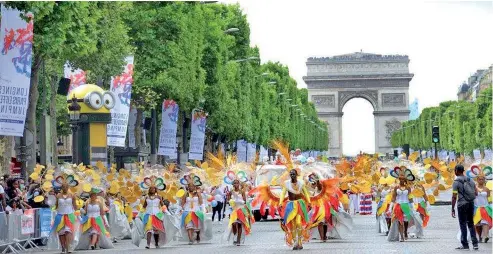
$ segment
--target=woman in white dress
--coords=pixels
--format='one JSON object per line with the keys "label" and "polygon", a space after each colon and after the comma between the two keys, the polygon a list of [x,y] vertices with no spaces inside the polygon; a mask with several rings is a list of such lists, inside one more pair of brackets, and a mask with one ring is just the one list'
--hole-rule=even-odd
{"label": "woman in white dress", "polygon": [[229,194],[227,198],[232,208],[232,212],[230,215],[230,219],[228,225],[228,242],[233,234],[233,244],[240,246],[241,243],[244,243],[245,237],[250,234],[251,230],[252,218],[252,214],[249,209],[246,205],[246,194],[244,190],[240,186],[240,181],[236,178],[233,182],[233,189]]}
{"label": "woman in white dress", "polygon": [[489,231],[492,227],[492,209],[491,205],[488,201],[492,192],[485,186],[486,178],[484,174],[482,174],[477,176],[477,195],[474,201],[475,207],[474,222],[476,229],[476,231],[479,237],[479,243],[484,241],[486,244],[489,240]]}
{"label": "woman in white dress", "polygon": [[78,250],[85,250],[89,249],[93,250],[97,247],[104,249],[110,249],[114,247],[110,239],[110,235],[107,229],[107,226],[104,219],[105,214],[103,205],[98,198],[96,194],[100,192],[100,190],[93,188],[90,194],[90,199],[86,203],[82,212],[84,215],[81,222],[82,228],[82,235],[80,239],[79,243],[76,248]]}
{"label": "woman in white dress", "polygon": [[413,210],[413,206],[412,204],[413,200],[410,196],[411,192],[411,188],[408,186],[407,181],[414,181],[415,177],[410,170],[404,167],[397,167],[389,173],[392,176],[399,179],[399,185],[394,188],[392,192],[392,202],[393,204],[391,222],[391,227],[388,236],[388,241],[398,241],[403,242],[408,239],[408,229],[411,225],[416,227],[415,234],[418,239],[423,236],[422,221],[418,213]]}
{"label": "woman in white dress", "polygon": [[69,193],[69,187],[74,187],[79,184],[71,174],[65,178],[62,176],[58,176],[55,180],[55,186],[61,186],[61,192],[56,197],[55,210],[57,211],[51,231],[49,240],[48,241],[48,245],[50,249],[58,249],[61,247],[63,253],[70,253],[77,245],[77,236],[79,229],[79,222],[74,213],[77,207],[75,196]]}

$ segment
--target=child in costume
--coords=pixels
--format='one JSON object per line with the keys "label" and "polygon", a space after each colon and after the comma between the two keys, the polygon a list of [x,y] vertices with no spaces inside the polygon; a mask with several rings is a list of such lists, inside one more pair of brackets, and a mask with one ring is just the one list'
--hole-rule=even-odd
{"label": "child in costume", "polygon": [[78,182],[73,175],[68,175],[67,177],[59,176],[54,180],[55,187],[61,187],[61,192],[57,195],[56,200],[55,209],[57,213],[52,227],[48,243],[49,249],[58,249],[61,247],[63,253],[68,253],[74,250],[74,249],[77,244],[79,229],[79,221],[75,214],[77,206],[76,203],[76,197],[69,192],[69,187],[77,187]]}
{"label": "child in costume", "polygon": [[114,248],[114,247],[110,239],[110,235],[107,229],[107,225],[104,221],[104,217],[105,215],[103,205],[97,197],[97,194],[102,191],[96,188],[92,188],[90,195],[90,199],[87,201],[83,210],[83,214],[81,222],[82,228],[82,234],[79,242],[76,248],[78,250],[85,250],[89,249],[94,250],[98,246],[102,249],[110,249]]}
{"label": "child in costume", "polygon": [[418,197],[414,197],[414,201],[416,204],[416,210],[419,214],[423,222],[423,228],[425,228],[429,222],[430,216],[428,209],[428,197],[427,197],[425,188],[420,184],[416,184],[415,187],[415,191],[419,190],[417,191],[424,194]]}
{"label": "child in costume", "polygon": [[251,233],[251,225],[254,221],[251,211],[246,204],[246,199],[247,201],[245,190],[242,186],[240,182],[244,183],[248,181],[244,172],[240,171],[236,174],[232,171],[228,171],[224,180],[226,184],[232,184],[233,188],[228,195],[227,200],[229,200],[229,203],[232,208],[228,225],[227,236],[228,242],[232,234],[234,236],[233,243],[238,246],[245,241],[245,237]]}
{"label": "child in costume", "polygon": [[388,241],[398,241],[403,242],[408,239],[408,228],[412,226],[416,226],[415,234],[417,238],[423,237],[422,221],[418,213],[413,210],[413,200],[410,196],[411,192],[411,188],[408,186],[407,181],[414,181],[415,177],[410,170],[402,166],[400,167],[396,167],[389,173],[392,176],[399,179],[399,185],[392,190],[392,202],[391,209],[392,213],[391,220],[391,225],[388,236]]}

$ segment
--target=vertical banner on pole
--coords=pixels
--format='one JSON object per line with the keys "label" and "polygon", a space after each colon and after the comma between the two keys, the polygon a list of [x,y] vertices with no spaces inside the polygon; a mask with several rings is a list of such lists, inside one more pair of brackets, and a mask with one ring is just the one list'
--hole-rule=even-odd
{"label": "vertical banner on pole", "polygon": [[473,150],[474,161],[475,160],[481,160],[481,153],[479,149],[477,149]]}
{"label": "vertical banner on pole", "polygon": [[162,118],[160,132],[159,142],[159,146],[157,154],[160,155],[170,156],[171,158],[175,158],[177,153],[176,148],[177,122],[178,118],[179,106],[175,101],[171,100],[164,100],[162,104]]}
{"label": "vertical banner on pole", "polygon": [[251,162],[255,159],[256,151],[256,144],[254,143],[248,143],[247,146],[248,144],[247,157],[247,162]]}
{"label": "vertical banner on pole", "polygon": [[189,160],[203,160],[203,149],[205,140],[206,118],[206,114],[202,111],[198,111],[194,110],[192,113],[191,134],[190,141]]}
{"label": "vertical banner on pole", "polygon": [[87,84],[86,83],[86,72],[80,69],[73,69],[70,65],[68,60],[64,66],[64,77],[71,80],[70,81],[67,97],[74,88]]}
{"label": "vertical banner on pole", "polygon": [[237,158],[238,162],[246,162],[247,160],[247,141],[243,140],[238,140],[237,143],[237,150],[236,155],[237,153]]}
{"label": "vertical banner on pole", "polygon": [[20,17],[21,13],[15,9],[5,8],[3,4],[1,8],[0,46],[1,51],[0,58],[0,135],[13,136],[23,136],[26,115],[29,103],[29,94],[31,73],[33,41],[33,15],[30,13],[25,16],[30,17],[30,22],[28,23]]}
{"label": "vertical banner on pole", "polygon": [[135,131],[137,116],[137,110],[135,107],[131,106],[128,123],[128,146],[131,148],[136,148],[136,142]]}
{"label": "vertical banner on pole", "polygon": [[260,154],[259,156],[262,161],[263,161],[264,157],[267,157],[268,156],[268,152],[266,148],[264,146],[260,146]]}
{"label": "vertical banner on pole", "polygon": [[111,91],[115,97],[115,106],[110,110],[111,114],[111,123],[107,125],[107,146],[125,147],[125,141],[127,130],[130,108],[131,93],[133,80],[134,56],[130,56],[125,59],[126,63],[125,70],[120,76],[112,77],[111,82]]}
{"label": "vertical banner on pole", "polygon": [[451,151],[450,153],[449,151],[449,159],[451,160],[455,160],[456,159],[455,152]]}

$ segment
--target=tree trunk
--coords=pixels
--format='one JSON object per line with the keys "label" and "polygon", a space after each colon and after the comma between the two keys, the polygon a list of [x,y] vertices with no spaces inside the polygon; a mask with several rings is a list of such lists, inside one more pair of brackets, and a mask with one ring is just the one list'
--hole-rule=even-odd
{"label": "tree trunk", "polygon": [[56,166],[58,165],[58,151],[57,147],[58,139],[57,131],[56,112],[56,106],[57,80],[57,76],[53,76],[50,80],[51,89],[50,98],[50,105],[49,110],[51,125],[50,123],[51,131],[52,153],[52,157],[53,165]]}
{"label": "tree trunk", "polygon": [[38,86],[39,72],[41,64],[43,60],[39,54],[34,54],[34,59],[31,71],[31,73],[29,103],[24,131],[24,138],[27,138],[27,133],[29,130],[32,134],[32,143],[27,149],[26,154],[27,158],[23,165],[23,169],[22,176],[27,180],[28,172],[33,170],[36,164],[36,143],[37,139],[36,118],[36,112],[37,104],[39,96]]}
{"label": "tree trunk", "polygon": [[[142,125],[143,113],[142,109],[137,108],[137,112],[135,126],[134,131],[135,139],[135,143],[136,149],[140,150],[142,138]],[[144,144],[143,144],[144,146],[146,145]]]}

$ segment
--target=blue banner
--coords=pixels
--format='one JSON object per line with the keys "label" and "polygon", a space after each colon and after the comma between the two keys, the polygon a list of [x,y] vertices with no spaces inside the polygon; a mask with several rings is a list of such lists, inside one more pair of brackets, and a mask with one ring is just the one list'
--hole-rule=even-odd
{"label": "blue banner", "polygon": [[51,209],[46,208],[42,208],[41,210],[40,208],[39,215],[40,231],[41,237],[48,237],[51,230],[52,222],[52,213]]}

